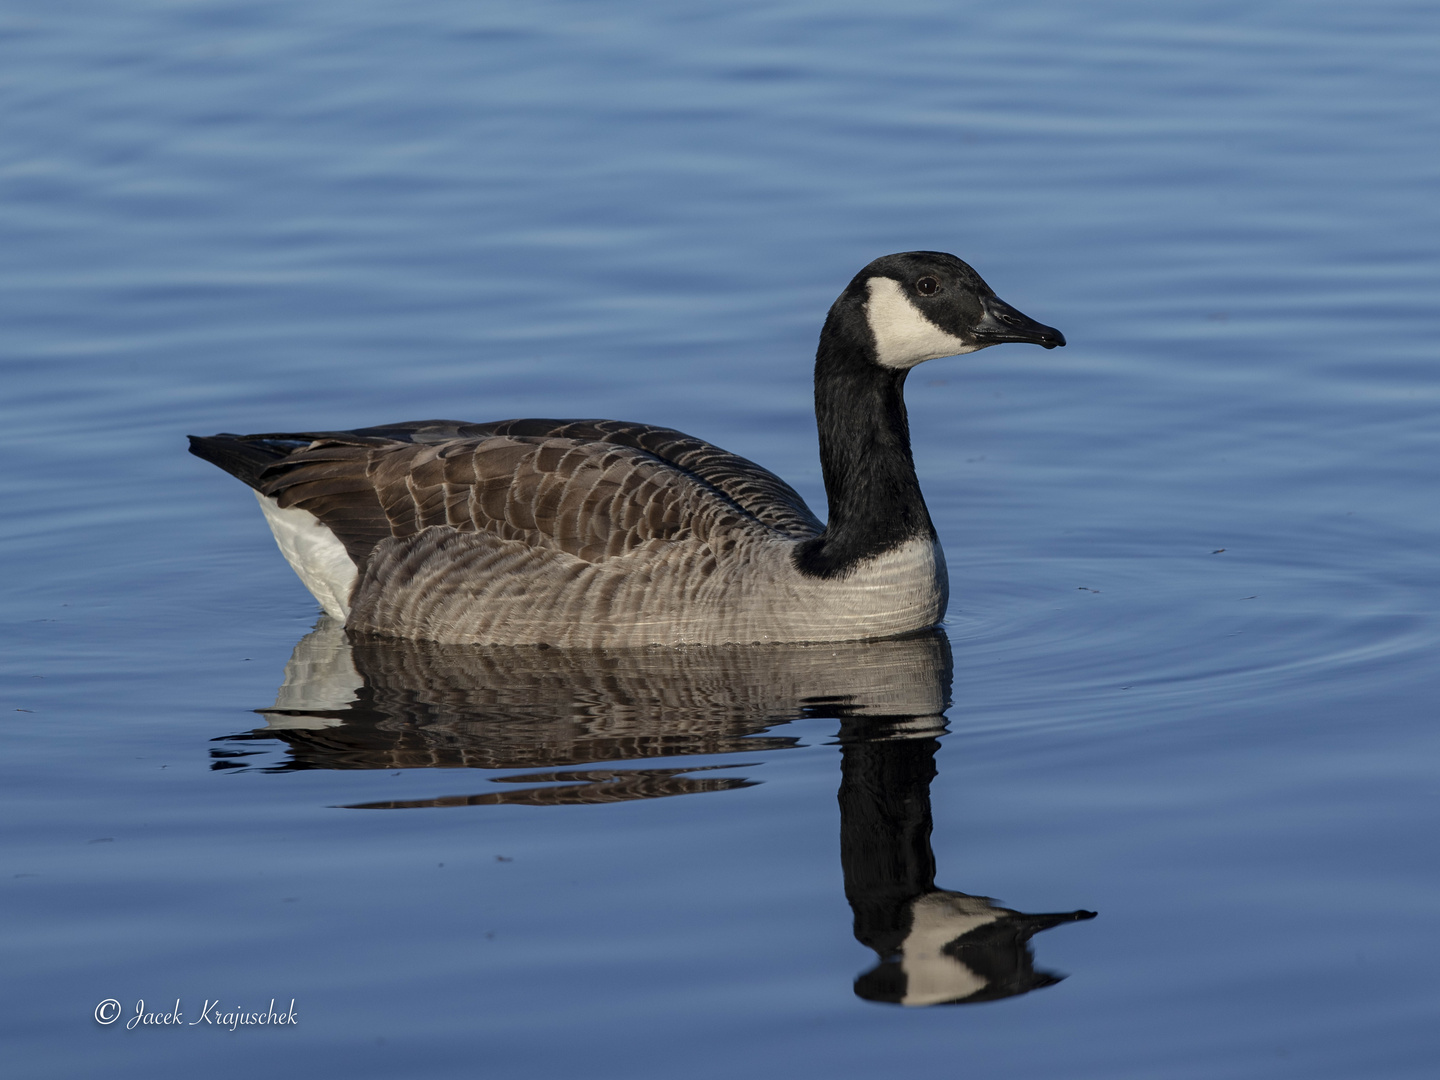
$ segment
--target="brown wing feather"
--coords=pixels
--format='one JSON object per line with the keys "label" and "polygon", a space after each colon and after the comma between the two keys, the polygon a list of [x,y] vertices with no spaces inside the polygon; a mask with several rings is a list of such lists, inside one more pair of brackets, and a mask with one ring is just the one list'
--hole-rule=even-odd
{"label": "brown wing feather", "polygon": [[643,450],[696,476],[764,524],[798,540],[818,535],[824,528],[796,491],[779,477],[755,463],[674,429],[623,421],[526,419],[457,426],[457,434],[465,436],[499,435],[566,438],[628,446]]}
{"label": "brown wing feather", "polygon": [[249,437],[296,447],[261,471],[254,486],[284,506],[306,508],[334,531],[359,565],[382,539],[409,536],[438,524],[561,550],[589,562],[622,555],[645,544],[695,535],[723,546],[738,528],[794,538],[816,535],[821,527],[791,488],[759,466],[672,430],[610,421],[513,421],[485,425],[433,422],[345,432]]}
{"label": "brown wing feather", "polygon": [[396,442],[442,446],[455,440],[503,435],[533,438],[564,438],[626,446],[643,451],[692,474],[765,525],[797,540],[818,535],[824,528],[797,492],[779,477],[755,463],[674,429],[632,422],[612,420],[518,419],[478,424],[451,420],[433,420],[374,426],[353,431],[245,436],[246,440],[328,442],[350,445],[387,445]]}

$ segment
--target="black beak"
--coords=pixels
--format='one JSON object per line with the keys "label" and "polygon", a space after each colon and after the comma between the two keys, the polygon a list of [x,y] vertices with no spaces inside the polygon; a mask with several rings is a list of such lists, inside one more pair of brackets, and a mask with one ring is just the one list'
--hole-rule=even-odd
{"label": "black beak", "polygon": [[1063,334],[1058,330],[1035,321],[996,297],[992,296],[983,300],[984,312],[981,320],[972,330],[972,335],[981,345],[987,345],[1011,342],[1034,343],[1050,349],[1067,344]]}

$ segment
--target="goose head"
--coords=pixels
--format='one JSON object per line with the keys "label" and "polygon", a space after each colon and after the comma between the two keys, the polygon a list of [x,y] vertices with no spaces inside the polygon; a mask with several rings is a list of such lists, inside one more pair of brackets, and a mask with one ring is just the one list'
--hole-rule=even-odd
{"label": "goose head", "polygon": [[852,280],[836,307],[845,306],[851,318],[862,317],[869,334],[874,362],[886,368],[903,371],[930,359],[973,352],[993,345],[1010,342],[1033,343],[1048,349],[1067,344],[1060,331],[1035,321],[1001,300],[982,278],[967,263],[947,253],[919,251],[884,256],[870,263]]}

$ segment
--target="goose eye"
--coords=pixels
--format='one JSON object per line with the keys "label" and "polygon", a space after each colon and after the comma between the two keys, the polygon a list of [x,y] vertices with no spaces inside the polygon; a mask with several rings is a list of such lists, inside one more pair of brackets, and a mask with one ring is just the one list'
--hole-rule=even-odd
{"label": "goose eye", "polygon": [[927,276],[918,280],[916,284],[916,288],[919,293],[924,296],[930,296],[935,294],[938,289],[938,282],[935,278]]}

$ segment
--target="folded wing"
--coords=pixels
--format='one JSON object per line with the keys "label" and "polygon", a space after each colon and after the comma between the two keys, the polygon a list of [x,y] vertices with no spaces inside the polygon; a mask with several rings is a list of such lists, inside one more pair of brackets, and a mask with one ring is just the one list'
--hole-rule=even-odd
{"label": "folded wing", "polygon": [[659,542],[688,539],[719,542],[740,532],[797,540],[816,536],[823,528],[793,488],[756,464],[671,429],[614,421],[517,420],[486,424],[432,421],[337,432],[214,437],[192,440],[192,451],[226,469],[284,508],[298,507],[312,513],[335,534],[357,566],[363,566],[378,543],[438,526],[565,552],[592,564]]}

